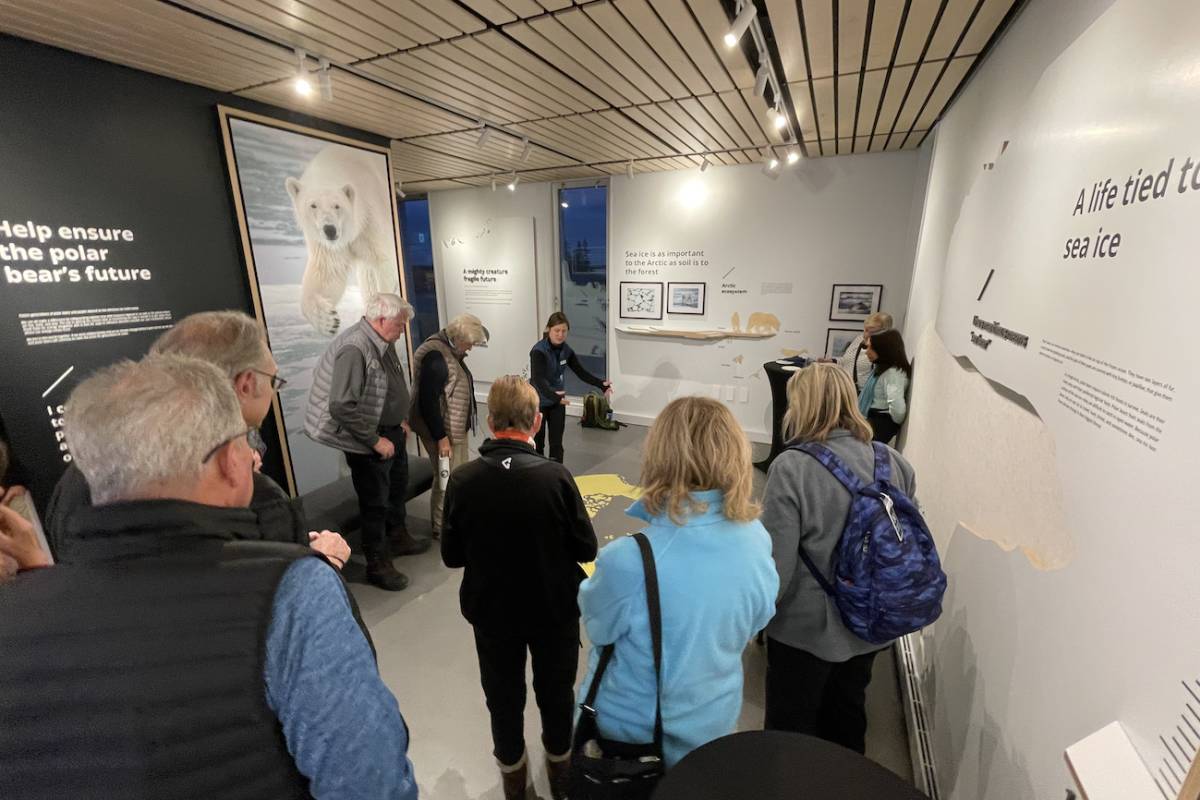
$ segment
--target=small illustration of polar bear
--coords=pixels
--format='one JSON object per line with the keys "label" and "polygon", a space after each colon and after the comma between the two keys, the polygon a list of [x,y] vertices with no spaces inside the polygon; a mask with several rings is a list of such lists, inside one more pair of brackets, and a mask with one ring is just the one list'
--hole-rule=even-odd
{"label": "small illustration of polar bear", "polygon": [[369,153],[338,144],[330,144],[317,153],[308,164],[300,178],[288,177],[284,183],[292,201],[297,222],[303,232],[307,248],[307,261],[301,284],[301,312],[319,333],[332,337],[341,325],[336,308],[345,291],[350,272],[354,270],[363,299],[378,292],[397,292],[399,282],[388,185],[381,160]]}
{"label": "small illustration of polar bear", "polygon": [[749,315],[746,328],[747,332],[762,334],[774,334],[778,332],[781,326],[780,320],[775,315],[764,312],[754,312]]}

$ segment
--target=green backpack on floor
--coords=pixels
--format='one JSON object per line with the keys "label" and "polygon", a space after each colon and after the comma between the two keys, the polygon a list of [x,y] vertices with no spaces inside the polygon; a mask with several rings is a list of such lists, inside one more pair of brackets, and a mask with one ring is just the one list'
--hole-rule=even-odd
{"label": "green backpack on floor", "polygon": [[610,403],[605,395],[591,391],[583,399],[583,413],[579,423],[586,428],[598,428],[606,430],[617,430],[621,424],[612,419],[612,411]]}

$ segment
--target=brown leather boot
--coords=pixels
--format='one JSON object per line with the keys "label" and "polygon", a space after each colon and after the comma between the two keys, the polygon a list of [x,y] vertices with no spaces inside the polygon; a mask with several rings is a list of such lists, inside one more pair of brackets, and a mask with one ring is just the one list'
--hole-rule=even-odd
{"label": "brown leather boot", "polygon": [[399,557],[424,553],[429,550],[432,544],[431,539],[418,539],[410,534],[404,526],[395,526],[388,531],[388,536],[390,552],[393,557]]}
{"label": "brown leather boot", "polygon": [[501,773],[505,800],[526,800],[528,783],[528,763],[526,754],[523,754],[517,765],[509,766],[499,764]]}
{"label": "brown leather boot", "polygon": [[552,800],[567,800],[570,782],[570,750],[561,756],[556,756],[546,753],[546,768]]}

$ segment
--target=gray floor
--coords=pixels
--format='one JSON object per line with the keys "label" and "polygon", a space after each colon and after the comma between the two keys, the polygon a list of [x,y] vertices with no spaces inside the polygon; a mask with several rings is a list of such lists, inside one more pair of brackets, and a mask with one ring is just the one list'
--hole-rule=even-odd
{"label": "gray floor", "polygon": [[[461,574],[442,566],[436,548],[424,554],[396,560],[397,566],[413,580],[404,592],[388,593],[357,582],[352,587],[374,638],[384,679],[396,695],[411,732],[410,756],[415,766],[421,797],[430,800],[493,800],[504,797],[491,752],[489,724],[479,680],[471,630],[459,614],[457,592]],[[896,675],[890,650],[876,660],[875,675],[868,693],[867,756],[911,781],[907,739],[899,704]],[[637,483],[639,451],[646,429],[633,426],[614,432],[581,429],[574,418],[569,418],[565,438],[566,464],[574,474],[619,474],[629,483]],[[745,653],[745,696],[738,730],[761,728],[765,658],[763,649],[752,643]],[[541,757],[537,714],[531,691],[526,714],[526,734],[538,798],[549,798]],[[628,502],[616,497],[594,520],[601,543],[636,527],[621,513]],[[429,494],[413,499],[408,508],[411,531],[420,536],[429,535]],[[756,472],[756,488],[761,491],[764,476]]]}

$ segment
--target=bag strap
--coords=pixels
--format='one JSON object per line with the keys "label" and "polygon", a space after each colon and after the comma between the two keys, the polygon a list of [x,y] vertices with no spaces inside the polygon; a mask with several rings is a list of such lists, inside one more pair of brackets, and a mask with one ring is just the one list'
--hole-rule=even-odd
{"label": "bag strap", "polygon": [[874,480],[877,482],[890,482],[891,478],[891,461],[887,446],[879,441],[872,442],[874,454]]}
{"label": "bag strap", "polygon": [[662,748],[663,732],[661,708],[662,624],[658,582],[654,555],[648,539],[643,532],[633,534],[642,554],[651,635],[654,654],[656,681],[656,711],[654,737],[654,743],[657,751],[661,754]]}
{"label": "bag strap", "polygon": [[865,486],[862,480],[851,470],[828,448],[816,442],[807,442],[790,445],[787,449],[800,451],[806,453],[814,458],[820,463],[853,495],[858,494]]}
{"label": "bag strap", "polygon": [[[638,532],[634,537],[638,544],[643,563],[652,643],[654,653],[656,681],[656,711],[654,737],[654,744],[657,752],[661,754],[662,750],[663,731],[661,709],[661,678],[662,644],[661,617],[656,567],[650,543],[643,533]],[[583,704],[585,711],[594,713],[595,701],[603,676],[615,652],[615,644],[609,644],[602,648],[597,667]]]}

